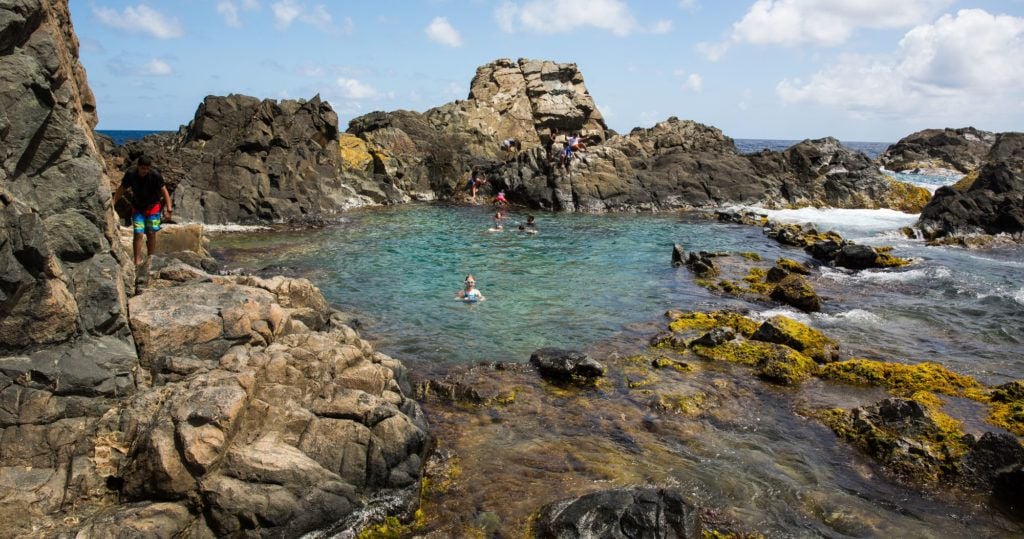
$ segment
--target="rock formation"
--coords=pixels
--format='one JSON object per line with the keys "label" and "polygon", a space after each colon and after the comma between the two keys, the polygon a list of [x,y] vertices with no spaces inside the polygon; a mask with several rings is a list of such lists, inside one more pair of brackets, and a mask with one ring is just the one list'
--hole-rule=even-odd
{"label": "rock formation", "polygon": [[952,171],[966,174],[980,168],[995,141],[995,133],[978,130],[972,127],[954,129],[929,129],[917,132],[907,136],[888,148],[879,158],[879,162],[889,170],[904,172],[945,172]]}
{"label": "rock formation", "polygon": [[[336,133],[337,121],[329,106],[315,98],[307,102],[258,100],[242,96],[207,97],[191,123],[176,134],[155,136],[110,153],[112,167],[144,152],[152,154],[174,187],[180,217],[208,222],[290,220],[329,217],[342,209],[363,204],[463,198],[469,170],[477,166],[490,180],[489,193],[504,189],[511,201],[547,210],[593,212],[710,207],[724,204],[813,205],[865,208],[885,207],[917,212],[927,201],[928,191],[888,179],[865,155],[844,148],[834,139],[805,141],[784,152],[764,152],[751,156],[739,154],[732,140],[716,128],[674,118],[621,136],[607,129],[576,65],[545,61],[501,59],[478,68],[467,98],[419,113],[410,111],[375,112],[353,119],[346,133]],[[581,134],[588,146],[567,168],[560,165],[552,131]],[[505,164],[500,141],[517,138],[524,150]]]}
{"label": "rock formation", "polygon": [[1024,230],[1024,133],[1004,133],[998,135],[975,181],[963,192],[952,187],[940,187],[922,212],[918,225],[927,239],[974,234],[999,234],[1004,233],[1019,236]]}
{"label": "rock formation", "polygon": [[[200,105],[193,120],[176,133],[155,135],[129,145],[107,158],[126,165],[143,153],[153,156],[156,167],[163,173],[173,194],[177,216],[184,220],[211,223],[270,221],[300,221],[334,215],[348,208],[384,201],[388,198],[369,180],[342,167],[337,115],[328,104],[315,97],[307,101],[283,100],[264,100],[238,95],[224,97],[208,96]],[[119,209],[125,216],[127,207]]]}
{"label": "rock formation", "polygon": [[[400,363],[372,350],[308,281],[281,278],[215,277],[189,263],[205,263],[196,226],[181,228],[179,236],[165,236],[167,251],[193,249],[151,259],[143,269],[146,287],[136,289],[135,271],[120,241],[103,160],[93,135],[96,107],[82,68],[66,0],[21,0],[0,6],[0,355],[0,515],[5,535],[126,536],[297,535],[345,517],[380,489],[406,489],[414,498],[427,439],[425,423]],[[336,146],[336,120],[327,105],[314,101],[298,105],[230,99],[205,106],[192,128],[179,134],[188,167],[219,172],[206,177],[232,183],[179,186],[176,199],[198,219],[252,212],[263,219],[303,216],[305,203],[332,210],[337,200],[296,179],[314,179],[338,164],[312,152],[314,147]],[[211,134],[229,129],[244,135],[246,146],[222,146]],[[299,184],[300,195],[280,193]],[[238,193],[229,202],[219,191]]]}

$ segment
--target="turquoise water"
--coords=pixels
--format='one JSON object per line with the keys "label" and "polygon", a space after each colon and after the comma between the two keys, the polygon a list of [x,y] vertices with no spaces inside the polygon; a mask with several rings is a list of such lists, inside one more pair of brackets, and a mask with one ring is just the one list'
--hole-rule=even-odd
{"label": "turquoise water", "polygon": [[[625,324],[653,320],[669,308],[699,308],[720,300],[694,284],[690,276],[669,266],[673,242],[691,249],[727,250],[751,243],[740,236],[717,237],[707,234],[707,220],[668,215],[599,215],[538,214],[538,235],[516,232],[517,225],[527,214],[511,212],[504,232],[490,232],[492,211],[477,207],[409,206],[352,212],[339,227],[271,239],[231,236],[217,241],[218,248],[230,250],[231,261],[245,266],[247,261],[295,267],[301,274],[309,270],[330,301],[356,312],[372,334],[394,355],[440,361],[526,360],[534,349],[544,346],[582,347],[623,329]],[[473,274],[487,300],[476,305],[453,300],[467,274]]]}
{"label": "turquoise water", "polygon": [[[412,205],[350,211],[339,225],[316,230],[214,236],[214,252],[231,269],[306,276],[319,285],[331,303],[356,315],[380,349],[403,360],[460,363],[497,360],[526,361],[533,350],[546,345],[584,349],[628,331],[649,337],[665,309],[745,308],[764,316],[780,312],[822,328],[841,341],[845,354],[903,362],[936,361],[994,384],[1024,377],[1024,284],[1021,272],[1024,251],[1021,247],[982,251],[932,247],[896,235],[898,228],[914,224],[917,216],[884,210],[802,210],[771,212],[773,220],[815,223],[820,229],[833,229],[858,242],[895,245],[898,255],[914,257],[914,264],[904,269],[853,273],[825,268],[811,279],[824,298],[823,312],[809,316],[781,307],[715,295],[696,285],[690,271],[670,267],[671,244],[680,243],[688,250],[755,252],[770,260],[782,256],[808,261],[805,252],[767,240],[758,227],[722,224],[691,214],[537,214],[540,233],[533,236],[514,231],[527,214],[513,211],[504,232],[489,233],[491,208],[441,205]],[[470,272],[488,301],[467,305],[453,299]]]}

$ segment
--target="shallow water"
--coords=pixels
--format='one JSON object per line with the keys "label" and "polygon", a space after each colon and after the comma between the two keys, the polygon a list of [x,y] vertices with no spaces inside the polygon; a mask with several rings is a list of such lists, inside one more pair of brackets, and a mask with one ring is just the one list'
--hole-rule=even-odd
{"label": "shallow water", "polygon": [[[331,302],[357,314],[370,335],[384,351],[402,359],[431,362],[525,361],[534,349],[544,346],[581,347],[601,341],[629,324],[654,320],[667,309],[709,309],[728,305],[775,311],[781,307],[751,303],[715,295],[694,284],[691,273],[668,264],[673,242],[692,250],[756,252],[769,259],[784,256],[807,261],[803,251],[768,241],[756,227],[721,224],[700,216],[676,213],[591,215],[539,214],[538,235],[516,233],[515,226],[526,214],[513,212],[505,232],[489,233],[490,211],[477,207],[422,205],[354,211],[339,226],[312,231],[214,235],[214,251],[230,268],[290,270],[315,280]],[[897,254],[916,258],[913,265],[905,269],[853,273],[825,268],[813,281],[826,298],[823,314],[794,316],[838,335],[849,352],[892,360],[933,360],[993,383],[1024,377],[1024,249],[1018,247],[981,251],[927,246],[894,233],[901,227],[913,224],[917,216],[886,210],[805,210],[767,211],[772,219],[815,224],[866,244],[894,244]],[[467,273],[472,273],[488,301],[470,305],[453,300]]]}
{"label": "shallow water", "polygon": [[[690,271],[669,266],[672,243],[694,250],[756,252],[769,261],[780,256],[808,260],[803,251],[771,242],[756,227],[722,224],[698,215],[677,213],[593,215],[538,214],[538,236],[491,232],[488,209],[431,205],[353,211],[339,226],[312,231],[217,235],[213,242],[215,254],[230,268],[282,270],[313,278],[331,302],[358,314],[378,348],[407,362],[417,380],[457,375],[483,392],[516,389],[515,402],[507,406],[480,407],[424,400],[440,452],[452,455],[449,474],[432,472],[423,500],[425,520],[420,531],[479,536],[483,528],[516,537],[536,509],[545,503],[601,489],[640,484],[683,487],[691,499],[734,528],[779,537],[1010,537],[1024,534],[1021,524],[992,509],[982,497],[958,492],[930,491],[894,483],[881,469],[810,416],[818,409],[864,405],[884,398],[884,392],[811,380],[797,388],[779,388],[758,381],[746,367],[693,361],[693,373],[639,369],[626,358],[644,350],[648,338],[665,326],[661,313],[670,308],[704,310],[729,306],[749,309],[756,318],[782,313],[816,326],[838,340],[844,355],[910,362],[933,360],[992,384],[1024,377],[1024,248],[978,251],[928,246],[895,233],[917,216],[888,211],[806,209],[770,212],[772,220],[811,223],[867,244],[894,244],[897,255],[914,257],[914,264],[900,270],[852,272],[824,268],[811,279],[824,298],[824,312],[806,315],[780,306],[717,296],[694,284]],[[533,349],[550,345],[581,348],[611,365],[608,383],[597,390],[567,391],[542,382],[531,369],[470,367],[482,360],[525,361]],[[692,413],[665,413],[650,406],[659,395],[691,396],[704,393],[707,401]],[[948,398],[947,411],[962,419],[968,433],[989,430],[976,403]],[[452,299],[466,272],[472,272],[489,300],[470,306]],[[638,377],[654,376],[649,386],[631,387]],[[526,217],[513,212],[512,224]]]}

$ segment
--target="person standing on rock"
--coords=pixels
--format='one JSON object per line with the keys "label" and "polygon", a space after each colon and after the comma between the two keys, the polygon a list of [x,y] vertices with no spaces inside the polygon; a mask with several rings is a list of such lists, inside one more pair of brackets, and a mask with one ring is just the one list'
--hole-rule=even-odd
{"label": "person standing on rock", "polygon": [[505,153],[504,161],[507,163],[512,156],[518,156],[518,154],[521,150],[521,142],[517,139],[511,138],[503,141],[501,146]]}
{"label": "person standing on rock", "polygon": [[124,195],[126,190],[130,190],[131,195],[129,199],[132,209],[133,233],[133,248],[134,262],[136,266],[142,264],[142,245],[146,243],[147,257],[151,256],[156,248],[157,236],[161,223],[161,213],[169,220],[173,214],[171,198],[159,171],[152,168],[152,160],[144,155],[138,158],[135,168],[127,170],[113,198],[115,204]]}

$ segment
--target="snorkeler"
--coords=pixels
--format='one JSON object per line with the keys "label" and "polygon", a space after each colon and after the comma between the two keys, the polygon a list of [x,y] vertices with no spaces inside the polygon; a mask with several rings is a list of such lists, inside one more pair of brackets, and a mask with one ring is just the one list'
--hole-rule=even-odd
{"label": "snorkeler", "polygon": [[455,297],[456,300],[460,300],[464,302],[471,303],[482,301],[486,299],[480,291],[475,288],[475,279],[471,274],[466,276],[464,283],[464,289],[458,292]]}

